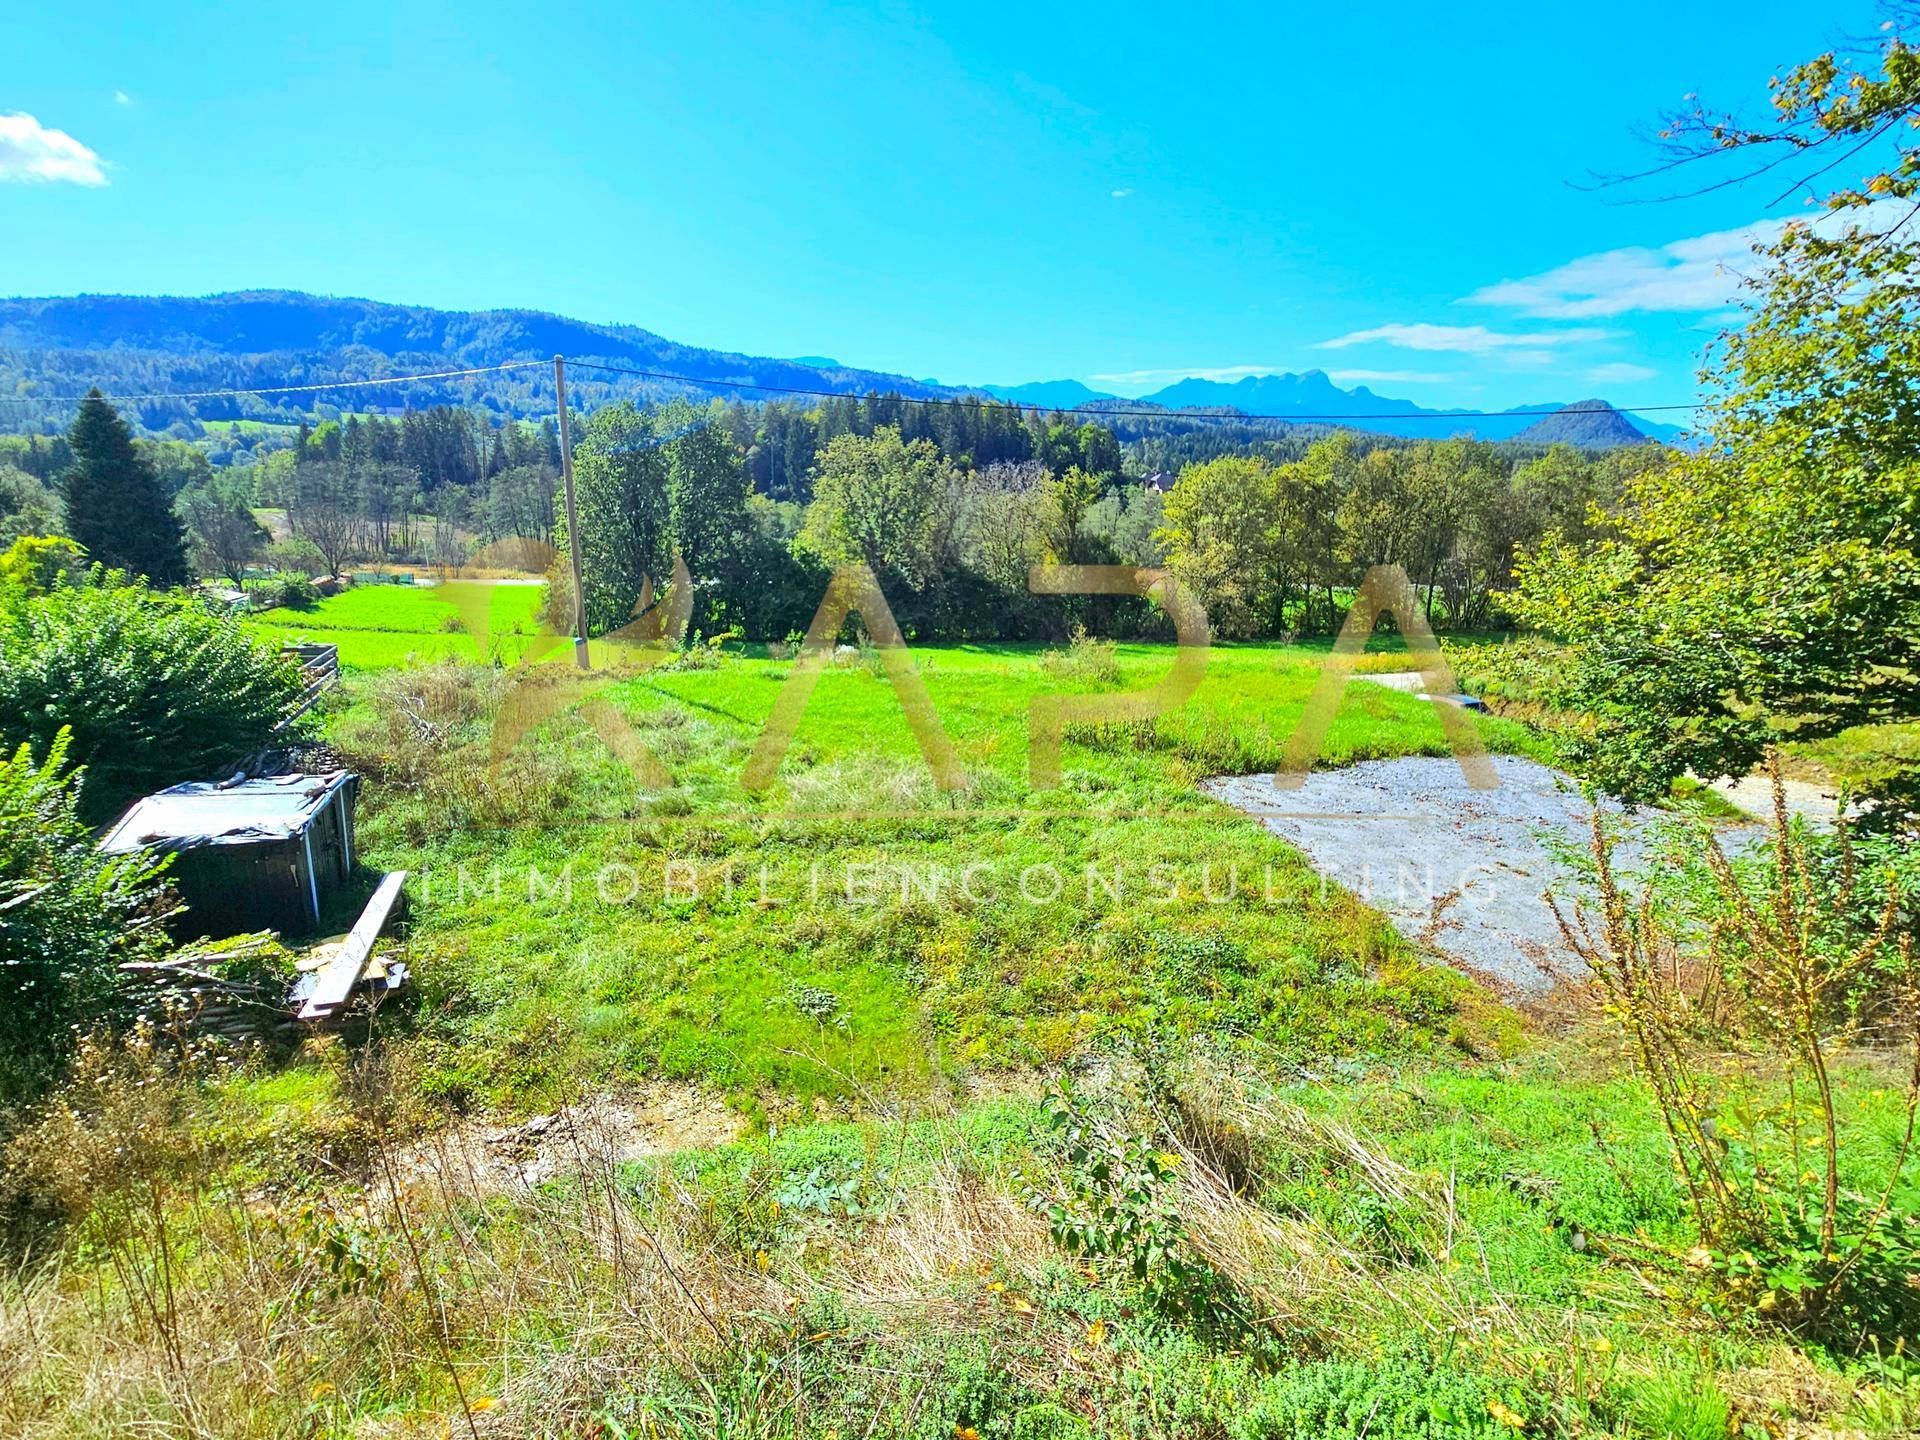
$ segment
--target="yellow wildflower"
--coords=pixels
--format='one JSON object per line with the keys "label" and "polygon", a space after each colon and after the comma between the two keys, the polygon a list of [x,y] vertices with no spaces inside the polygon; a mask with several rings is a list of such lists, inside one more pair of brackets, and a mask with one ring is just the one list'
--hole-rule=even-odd
{"label": "yellow wildflower", "polygon": [[1488,1412],[1500,1423],[1516,1430],[1523,1429],[1527,1426],[1526,1417],[1513,1409],[1497,1398],[1488,1400]]}

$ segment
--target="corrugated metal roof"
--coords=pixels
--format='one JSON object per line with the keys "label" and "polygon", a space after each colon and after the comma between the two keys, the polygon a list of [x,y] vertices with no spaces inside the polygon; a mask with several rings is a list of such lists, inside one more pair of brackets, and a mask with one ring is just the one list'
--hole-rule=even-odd
{"label": "corrugated metal roof", "polygon": [[157,845],[172,849],[258,843],[298,837],[308,829],[333,794],[357,778],[345,770],[318,775],[298,774],[256,777],[221,783],[194,782],[175,786],[147,797],[135,804],[100,842],[100,849],[109,853],[125,853]]}

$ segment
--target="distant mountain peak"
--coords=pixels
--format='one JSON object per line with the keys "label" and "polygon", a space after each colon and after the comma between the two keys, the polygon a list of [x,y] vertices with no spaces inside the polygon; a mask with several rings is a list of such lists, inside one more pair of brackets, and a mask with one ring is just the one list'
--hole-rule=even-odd
{"label": "distant mountain peak", "polygon": [[1113,401],[1119,398],[1108,393],[1094,390],[1079,380],[1035,381],[1012,385],[986,385],[979,388],[985,393],[1003,401],[1049,409],[1069,410],[1096,403]]}
{"label": "distant mountain peak", "polygon": [[1532,444],[1567,444],[1582,448],[1598,449],[1646,443],[1652,438],[1612,404],[1602,399],[1590,398],[1567,405],[1528,426],[1513,438],[1518,442]]}

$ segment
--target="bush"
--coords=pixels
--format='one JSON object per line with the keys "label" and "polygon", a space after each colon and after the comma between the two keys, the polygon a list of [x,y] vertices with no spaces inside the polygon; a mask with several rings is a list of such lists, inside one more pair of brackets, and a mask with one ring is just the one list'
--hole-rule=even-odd
{"label": "bush", "polygon": [[1483,1378],[1405,1361],[1373,1363],[1330,1361],[1298,1367],[1275,1378],[1234,1427],[1235,1440],[1429,1440],[1478,1440],[1513,1434],[1525,1417],[1521,1408],[1504,1402]]}
{"label": "bush", "polygon": [[1251,1324],[1228,1279],[1215,1270],[1191,1240],[1178,1204],[1175,1158],[1158,1149],[1147,1136],[1129,1133],[1097,1114],[1071,1089],[1056,1089],[1044,1096],[1043,1111],[1055,1137],[1054,1167],[1028,1184],[1028,1207],[1047,1218],[1051,1238],[1071,1255],[1112,1262],[1138,1283],[1152,1307],[1166,1316],[1189,1319],[1224,1332],[1251,1334]]}
{"label": "bush", "polygon": [[61,584],[83,583],[88,569],[84,551],[72,541],[63,537],[24,536],[15,540],[0,556],[0,603],[16,602],[26,596],[43,594]]}
{"label": "bush", "polygon": [[1104,685],[1117,684],[1120,677],[1116,646],[1112,641],[1093,638],[1082,624],[1073,627],[1067,650],[1050,649],[1042,654],[1040,661],[1041,668],[1049,675]]}
{"label": "bush", "polygon": [[188,596],[155,593],[141,586],[60,587],[0,609],[0,742],[50,747],[60,728],[71,729],[71,757],[87,771],[79,809],[85,818],[102,821],[134,797],[175,782],[218,774],[265,745],[304,691],[298,668],[247,637],[233,618],[211,614]]}
{"label": "bush", "polygon": [[321,594],[311,578],[302,570],[282,570],[265,577],[245,580],[243,588],[256,609],[286,608],[307,609],[318,603]]}
{"label": "bush", "polygon": [[77,815],[78,776],[67,768],[69,737],[62,729],[38,764],[24,743],[8,759],[0,758],[0,1102],[16,1101],[45,1083],[74,1029],[100,1019],[112,1005],[118,964],[156,954],[166,944],[157,924],[164,911],[163,864],[143,856],[105,858],[94,849],[90,829]]}
{"label": "bush", "polygon": [[[1585,963],[1602,1010],[1621,1033],[1658,1106],[1699,1233],[1700,1246],[1671,1260],[1707,1275],[1727,1310],[1752,1310],[1818,1341],[1851,1349],[1913,1333],[1920,1324],[1920,1217],[1914,1213],[1912,1166],[1920,1071],[1914,1071],[1901,1100],[1900,1139],[1886,1147],[1849,1144],[1832,1073],[1850,1046],[1877,1041],[1895,1054],[1920,1045],[1920,969],[1908,930],[1914,905],[1905,866],[1883,861],[1863,871],[1843,826],[1832,845],[1816,841],[1787,815],[1777,750],[1768,752],[1775,806],[1770,851],[1762,861],[1736,864],[1711,836],[1704,843],[1705,882],[1685,905],[1663,904],[1660,888],[1630,898],[1615,871],[1609,838],[1596,814],[1591,849],[1598,904],[1595,917],[1558,915],[1566,942]],[[1732,1044],[1734,1057],[1712,1055],[1707,1040]]]}

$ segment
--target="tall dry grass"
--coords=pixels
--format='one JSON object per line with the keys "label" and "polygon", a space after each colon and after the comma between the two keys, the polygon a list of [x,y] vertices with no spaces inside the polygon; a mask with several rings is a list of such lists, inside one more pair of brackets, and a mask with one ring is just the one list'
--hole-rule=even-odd
{"label": "tall dry grass", "polygon": [[[985,1266],[1038,1265],[1049,1252],[1044,1226],[957,1148],[817,1271],[744,1250],[707,1193],[668,1166],[634,1168],[595,1106],[563,1109],[545,1138],[553,1172],[535,1188],[482,1162],[466,1129],[423,1126],[404,1074],[376,1062],[355,1062],[342,1077],[338,1112],[322,1137],[294,1136],[273,1156],[234,1142],[206,1106],[229,1064],[177,1037],[144,1030],[124,1041],[89,1040],[67,1087],[12,1138],[4,1178],[16,1229],[0,1297],[0,1432],[12,1436],[289,1436],[325,1433],[495,1435],[590,1434],[621,1395],[671,1393],[694,1420],[765,1434],[791,1429],[809,1402],[799,1357],[809,1344],[808,1309],[826,1300],[914,1333],[973,1324],[972,1307],[954,1277]],[[902,1408],[927,1384],[904,1347],[894,1362]],[[738,1374],[750,1355],[765,1374],[748,1387],[715,1381]]]}

